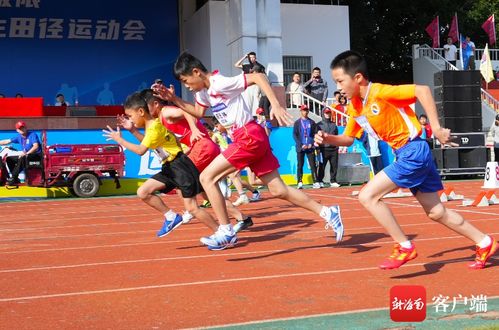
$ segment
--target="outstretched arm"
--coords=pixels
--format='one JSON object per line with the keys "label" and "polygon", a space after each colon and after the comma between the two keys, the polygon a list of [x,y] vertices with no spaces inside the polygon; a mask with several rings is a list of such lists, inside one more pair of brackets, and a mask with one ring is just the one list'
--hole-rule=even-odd
{"label": "outstretched arm", "polygon": [[141,144],[136,144],[129,142],[122,138],[119,126],[117,128],[115,132],[108,124],[107,129],[103,129],[103,136],[106,137],[106,140],[113,140],[125,148],[137,154],[142,156],[143,155],[147,152],[148,148],[145,146]]}
{"label": "outstretched arm", "polygon": [[292,117],[279,103],[276,96],[271,87],[269,83],[265,74],[261,73],[254,73],[250,74],[246,74],[246,79],[248,86],[255,84],[259,86],[263,92],[267,97],[271,104],[270,118],[272,119],[276,118],[280,125],[290,125],[292,122]]}
{"label": "outstretched arm", "polygon": [[169,88],[161,84],[154,84],[152,87],[155,96],[166,101],[172,102],[179,108],[183,111],[197,118],[202,118],[206,109],[198,104],[193,104],[184,100],[176,95],[174,87],[172,84]]}
{"label": "outstretched arm", "polygon": [[349,146],[353,144],[354,142],[354,138],[349,136],[343,135],[333,135],[326,133],[322,131],[318,131],[315,135],[314,140],[317,144],[329,144],[337,146]]}

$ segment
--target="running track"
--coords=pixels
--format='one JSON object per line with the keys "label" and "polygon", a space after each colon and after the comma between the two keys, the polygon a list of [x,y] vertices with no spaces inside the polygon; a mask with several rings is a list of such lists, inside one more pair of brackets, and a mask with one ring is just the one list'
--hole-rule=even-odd
{"label": "running track", "polygon": [[[499,297],[497,258],[492,259],[491,267],[481,271],[468,271],[466,264],[473,256],[472,244],[446,228],[429,220],[412,197],[387,200],[406,232],[416,242],[419,257],[396,271],[380,271],[377,266],[391,251],[392,241],[351,194],[353,188],[305,190],[324,204],[341,204],[346,231],[343,244],[336,245],[332,233],[325,230],[323,221],[309,212],[272,198],[266,192],[262,201],[243,206],[241,210],[253,216],[255,224],[250,231],[240,233],[238,246],[224,251],[211,252],[199,244],[199,238],[209,232],[196,220],[180,227],[169,236],[159,239],[154,236],[161,225],[160,216],[135,197],[83,199],[0,203],[0,324],[2,329],[159,329],[205,327],[250,323],[254,329],[262,321],[280,319],[296,320],[313,315],[342,314],[359,310],[377,310],[389,307],[389,291],[392,286],[403,284],[426,286],[428,305],[434,296],[441,294],[448,296],[485,294],[489,297]],[[456,202],[448,202],[446,206],[460,211],[475,225],[499,238],[499,206],[480,208],[463,208]],[[478,192],[481,181],[451,183],[458,193],[471,197]],[[181,210],[177,196],[168,196],[164,198],[171,207]],[[386,328],[400,325],[390,321],[386,310]]]}

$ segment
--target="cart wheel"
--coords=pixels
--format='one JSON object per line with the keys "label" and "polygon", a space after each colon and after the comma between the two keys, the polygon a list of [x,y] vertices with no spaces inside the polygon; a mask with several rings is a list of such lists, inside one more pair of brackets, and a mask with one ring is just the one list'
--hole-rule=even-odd
{"label": "cart wheel", "polygon": [[88,173],[84,173],[78,176],[77,176],[73,183],[73,187],[74,192],[77,196],[86,198],[95,196],[99,189],[99,182],[96,176],[92,174]]}

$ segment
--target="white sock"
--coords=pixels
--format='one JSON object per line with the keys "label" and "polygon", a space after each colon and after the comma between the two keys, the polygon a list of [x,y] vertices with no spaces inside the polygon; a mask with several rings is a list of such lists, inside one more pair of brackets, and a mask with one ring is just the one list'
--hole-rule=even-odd
{"label": "white sock", "polygon": [[229,224],[225,225],[221,225],[219,226],[219,230],[221,230],[225,233],[231,235],[233,235],[234,234],[233,229],[231,225],[232,224]]}
{"label": "white sock", "polygon": [[175,219],[176,215],[177,214],[170,209],[169,211],[164,214],[164,215],[167,220],[171,220]]}
{"label": "white sock", "polygon": [[492,241],[490,236],[488,235],[486,235],[477,245],[481,248],[483,249],[484,248],[490,245]]}
{"label": "white sock", "polygon": [[409,240],[399,243],[401,247],[406,248],[404,249],[408,249],[412,248],[412,243]]}
{"label": "white sock", "polygon": [[331,209],[329,207],[323,206],[320,212],[320,215],[323,219],[328,220],[331,216]]}

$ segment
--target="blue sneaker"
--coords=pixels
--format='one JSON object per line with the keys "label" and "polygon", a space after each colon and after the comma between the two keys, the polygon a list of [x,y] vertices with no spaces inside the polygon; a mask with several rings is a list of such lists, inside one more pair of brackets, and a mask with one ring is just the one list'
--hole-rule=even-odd
{"label": "blue sneaker", "polygon": [[342,241],[343,236],[344,232],[344,227],[342,222],[341,215],[340,207],[338,204],[337,206],[333,206],[329,207],[329,208],[331,212],[330,218],[326,220],[325,230],[331,227],[336,234],[336,242],[338,242]]}
{"label": "blue sneaker", "polygon": [[209,250],[223,250],[230,247],[234,246],[237,242],[237,236],[235,231],[233,235],[229,235],[225,232],[219,229],[212,235],[208,237],[202,237],[200,240],[202,244],[207,245]]}
{"label": "blue sneaker", "polygon": [[167,235],[183,223],[183,219],[181,215],[180,214],[176,214],[175,218],[172,220],[165,219],[164,223],[161,229],[157,232],[157,236],[159,237],[163,237]]}
{"label": "blue sneaker", "polygon": [[238,220],[236,225],[234,225],[233,229],[235,233],[237,233],[242,230],[244,230],[254,225],[251,217],[247,217],[246,219],[242,220]]}

